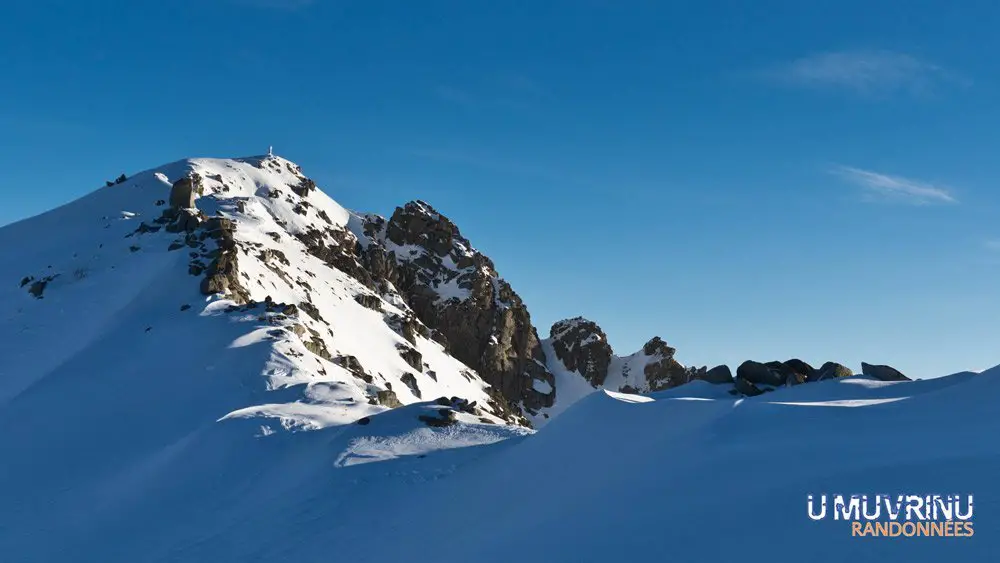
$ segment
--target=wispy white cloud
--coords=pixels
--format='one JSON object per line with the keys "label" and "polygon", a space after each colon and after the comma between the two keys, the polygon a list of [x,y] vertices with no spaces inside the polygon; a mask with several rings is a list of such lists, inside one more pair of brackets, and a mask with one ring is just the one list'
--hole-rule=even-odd
{"label": "wispy white cloud", "polygon": [[967,86],[969,81],[935,64],[905,53],[882,50],[857,50],[824,52],[811,55],[767,69],[763,74],[768,79],[784,86],[841,90],[864,96],[881,96],[895,93],[924,94],[932,90],[937,84],[950,83]]}
{"label": "wispy white cloud", "polygon": [[889,175],[847,166],[837,166],[832,172],[864,190],[868,200],[880,200],[919,205],[957,203],[956,199],[949,188],[942,186],[902,177]]}
{"label": "wispy white cloud", "polygon": [[984,242],[987,249],[993,251],[1000,252],[1000,239],[995,239]]}

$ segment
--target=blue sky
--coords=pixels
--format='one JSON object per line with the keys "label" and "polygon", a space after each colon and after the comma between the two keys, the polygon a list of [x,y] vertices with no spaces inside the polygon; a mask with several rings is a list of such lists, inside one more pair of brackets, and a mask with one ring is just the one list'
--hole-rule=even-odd
{"label": "blue sky", "polygon": [[1000,364],[1000,200],[996,132],[1000,119],[998,4],[991,2],[494,1],[199,0],[160,2],[37,0],[7,4],[0,22],[0,131],[6,139],[0,152],[1,225],[35,214],[99,187],[104,180],[189,156],[240,156],[274,150],[297,163],[336,199],[347,207],[386,214],[409,199],[424,199],[452,218],[524,297],[543,337],[554,320],[583,314],[602,325],[618,353],[630,353],[655,334],[677,347],[680,361],[698,365],[801,357],[809,362],[888,363],[921,377]]}

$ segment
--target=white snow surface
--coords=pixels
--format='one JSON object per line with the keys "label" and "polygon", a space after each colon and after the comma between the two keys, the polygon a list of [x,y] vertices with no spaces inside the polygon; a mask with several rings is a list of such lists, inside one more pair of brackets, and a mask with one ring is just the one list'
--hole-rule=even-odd
{"label": "white snow surface", "polygon": [[[311,256],[287,233],[311,227],[318,209],[355,232],[350,213],[317,191],[306,218],[294,211],[295,166],[279,158],[265,166],[257,159],[183,161],[152,170],[0,232],[0,412],[0,562],[80,561],[105,563],[295,561],[524,563],[633,561],[992,562],[1000,551],[999,417],[1000,369],[884,385],[859,376],[780,389],[739,401],[702,381],[645,396],[562,387],[574,374],[555,370],[557,393],[568,393],[559,415],[537,433],[461,413],[455,426],[431,429],[416,419],[439,408],[426,400],[442,395],[483,398],[483,381],[430,340],[417,341],[429,368],[416,375],[425,402],[418,401],[398,378],[408,367],[394,348],[404,341],[374,312],[355,303],[353,296],[368,289]],[[228,300],[199,294],[200,278],[187,274],[188,249],[166,251],[174,236],[163,231],[127,237],[140,223],[158,217],[170,183],[191,170],[222,175],[230,191],[209,183],[197,206],[235,219],[242,271],[253,298],[297,303],[310,298],[331,327],[300,314],[295,321],[317,331],[332,354],[355,354],[380,388],[390,383],[406,406],[389,411],[367,403],[368,384],[308,351],[293,330],[261,321],[259,311],[227,311]],[[845,521],[811,521],[806,514],[807,493],[976,494],[974,538],[853,538]],[[256,258],[263,247],[282,251],[291,263],[280,276]],[[55,275],[38,300],[17,281]]]}

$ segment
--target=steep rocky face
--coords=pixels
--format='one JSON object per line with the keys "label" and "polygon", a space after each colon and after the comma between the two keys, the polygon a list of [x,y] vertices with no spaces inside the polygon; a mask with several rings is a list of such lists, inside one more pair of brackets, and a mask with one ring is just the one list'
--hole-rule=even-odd
{"label": "steep rocky face", "polygon": [[603,385],[607,376],[613,353],[605,334],[597,324],[580,317],[557,322],[551,327],[550,334],[553,349],[556,356],[568,370],[576,371],[595,387],[599,387]]}
{"label": "steep rocky face", "polygon": [[444,345],[453,356],[474,369],[511,403],[522,405],[531,412],[552,405],[555,399],[554,378],[545,366],[545,358],[527,309],[508,283],[499,277],[491,260],[473,248],[454,223],[424,202],[414,201],[396,209],[389,220],[370,215],[362,218],[362,227],[366,240],[360,253],[360,261],[371,275],[379,291],[399,294],[420,321],[432,331],[433,338]]}
{"label": "steep rocky face", "polygon": [[899,371],[887,365],[873,365],[862,362],[862,373],[867,376],[883,381],[909,381],[912,380]]}

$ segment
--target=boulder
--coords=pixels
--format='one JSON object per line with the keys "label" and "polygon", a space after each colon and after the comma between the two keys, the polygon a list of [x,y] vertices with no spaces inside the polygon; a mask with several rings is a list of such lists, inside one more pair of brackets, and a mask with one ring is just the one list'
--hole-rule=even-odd
{"label": "boulder", "polygon": [[394,392],[390,389],[384,390],[377,390],[374,396],[369,399],[369,404],[376,404],[392,408],[403,406]]}
{"label": "boulder", "polygon": [[728,365],[720,365],[710,369],[703,374],[699,374],[696,378],[715,384],[730,384],[734,382],[733,375]]}
{"label": "boulder", "polygon": [[810,381],[820,381],[830,379],[834,379],[853,375],[853,371],[841,364],[833,362],[825,362],[819,369],[815,371]]}
{"label": "boulder", "polygon": [[737,369],[737,379],[742,379],[755,385],[768,385],[774,387],[785,385],[788,373],[781,362],[773,362],[769,365],[749,360],[740,365]]}
{"label": "boulder", "polygon": [[784,366],[789,373],[792,374],[792,379],[788,382],[795,384],[804,383],[813,379],[814,377],[815,369],[808,363],[799,359],[793,359],[795,358],[783,362]]}
{"label": "boulder", "polygon": [[899,371],[887,365],[873,365],[862,362],[862,373],[867,376],[883,381],[909,381],[912,380]]}

